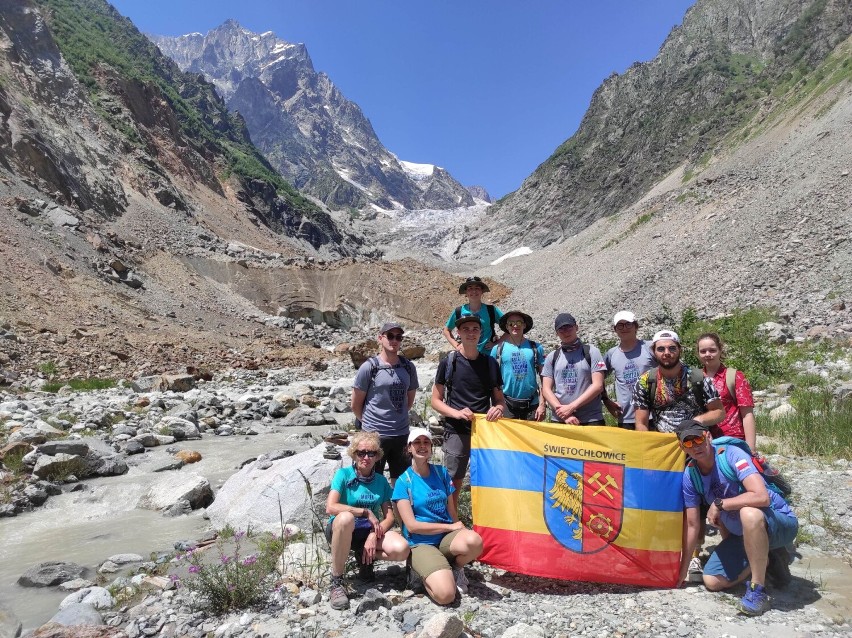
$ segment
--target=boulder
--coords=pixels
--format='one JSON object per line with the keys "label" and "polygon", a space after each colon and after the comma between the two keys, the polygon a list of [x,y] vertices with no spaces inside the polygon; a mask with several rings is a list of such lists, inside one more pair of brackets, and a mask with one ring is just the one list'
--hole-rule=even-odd
{"label": "boulder", "polygon": [[267,409],[267,414],[273,418],[284,417],[297,407],[298,404],[295,398],[288,394],[284,393],[278,393],[274,395]]}
{"label": "boulder", "polygon": [[[250,529],[258,531],[280,532],[279,501],[282,509],[284,523],[292,523],[303,529],[312,529],[317,522],[317,515],[324,522],[325,518],[324,507],[333,473],[345,463],[341,460],[329,460],[322,457],[326,447],[323,443],[307,451],[270,462],[268,469],[260,469],[260,463],[254,462],[246,465],[228,479],[218,492],[214,503],[206,509],[211,523],[215,529],[221,529],[228,525],[236,529]],[[308,481],[313,498],[309,497],[304,479]]]}
{"label": "boulder", "polygon": [[41,455],[38,459],[33,469],[33,474],[41,478],[63,478],[72,475],[78,475],[85,470],[86,463],[80,456],[68,454],[59,453],[53,456]]}
{"label": "boulder", "polygon": [[424,622],[422,629],[417,638],[457,638],[462,635],[464,628],[464,623],[457,615],[446,612],[442,612],[433,616]]}
{"label": "boulder", "polygon": [[195,463],[201,460],[202,456],[199,452],[190,450],[179,450],[174,456],[178,459],[184,463],[189,464]]}
{"label": "boulder", "polygon": [[103,625],[85,625],[67,626],[54,622],[48,622],[29,635],[29,638],[125,638],[127,635],[122,628]]}
{"label": "boulder", "polygon": [[72,580],[84,576],[87,570],[85,567],[73,563],[54,561],[41,563],[32,567],[17,579],[18,584],[25,587],[45,587],[54,586],[66,581]]}
{"label": "boulder", "polygon": [[155,391],[159,386],[161,379],[160,375],[154,375],[152,376],[145,376],[137,378],[131,382],[131,389],[137,393],[149,393]]}
{"label": "boulder", "polygon": [[408,339],[406,339],[403,346],[400,351],[403,356],[410,360],[424,358],[426,350],[425,346],[418,342]]}
{"label": "boulder", "polygon": [[16,442],[7,444],[0,449],[0,461],[2,461],[7,455],[11,457],[19,456],[23,456],[31,451],[31,444],[21,441]]}
{"label": "boulder", "polygon": [[137,507],[148,509],[164,511],[170,509],[181,501],[187,501],[193,510],[210,505],[214,498],[212,489],[208,480],[197,474],[165,474],[138,500]]}
{"label": "boulder", "polygon": [[201,435],[195,423],[183,418],[175,416],[167,416],[160,420],[156,427],[161,434],[172,436],[175,440],[200,439]]}
{"label": "boulder", "polygon": [[0,638],[19,638],[22,631],[22,623],[10,610],[0,605]]}
{"label": "boulder", "polygon": [[165,389],[175,392],[186,392],[192,389],[195,385],[195,378],[189,374],[166,374],[161,376]]}
{"label": "boulder", "polygon": [[58,454],[63,454],[83,456],[87,455],[89,451],[89,447],[85,442],[78,440],[60,440],[58,441],[52,441],[44,443],[38,446],[38,451],[45,455],[54,456]]}
{"label": "boulder", "polygon": [[782,404],[771,410],[769,414],[770,419],[774,420],[793,415],[796,413],[795,407],[788,403],[782,403]]}
{"label": "boulder", "polygon": [[301,427],[336,423],[333,417],[327,416],[315,409],[307,407],[299,407],[288,414],[283,420],[281,424],[285,426],[297,426]]}
{"label": "boulder", "polygon": [[60,610],[75,604],[89,605],[95,609],[109,609],[115,605],[115,600],[106,588],[95,586],[81,589],[68,595],[60,602],[59,607]]}
{"label": "boulder", "polygon": [[358,369],[368,358],[377,354],[379,350],[378,342],[374,339],[369,339],[355,344],[351,344],[348,350],[348,353],[354,367]]}

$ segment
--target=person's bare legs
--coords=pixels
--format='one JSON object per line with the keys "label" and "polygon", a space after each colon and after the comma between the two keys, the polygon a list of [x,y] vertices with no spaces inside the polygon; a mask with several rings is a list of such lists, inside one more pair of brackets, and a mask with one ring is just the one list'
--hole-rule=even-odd
{"label": "person's bare legs", "polygon": [[332,540],[331,544],[332,562],[332,577],[338,577],[343,576],[346,562],[351,548],[352,537],[355,527],[355,520],[352,512],[343,512],[335,516],[332,525]]}

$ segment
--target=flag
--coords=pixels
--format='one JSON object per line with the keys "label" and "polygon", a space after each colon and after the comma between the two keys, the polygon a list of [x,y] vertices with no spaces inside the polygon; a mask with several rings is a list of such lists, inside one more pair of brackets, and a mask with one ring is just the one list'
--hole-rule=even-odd
{"label": "flag", "polygon": [[491,423],[478,414],[473,429],[471,452],[471,492],[474,529],[482,536],[484,545],[480,561],[511,572],[552,578],[663,587],[677,586],[682,543],[683,506],[682,479],[685,458],[673,434],[638,432],[604,426],[574,426],[503,419]]}

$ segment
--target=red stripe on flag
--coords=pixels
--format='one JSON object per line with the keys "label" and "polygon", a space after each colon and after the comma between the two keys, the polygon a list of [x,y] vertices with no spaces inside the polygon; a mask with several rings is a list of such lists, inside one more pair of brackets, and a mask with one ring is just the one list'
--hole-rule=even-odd
{"label": "red stripe on flag", "polygon": [[658,587],[675,587],[679,576],[680,552],[629,549],[611,545],[596,553],[581,554],[570,551],[549,535],[484,527],[474,525],[475,529],[483,539],[484,549],[479,561],[514,573],[558,579]]}

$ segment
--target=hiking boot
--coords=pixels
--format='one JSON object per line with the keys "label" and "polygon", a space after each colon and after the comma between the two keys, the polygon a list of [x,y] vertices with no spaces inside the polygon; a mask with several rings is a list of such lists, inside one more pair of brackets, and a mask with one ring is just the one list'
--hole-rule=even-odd
{"label": "hiking boot", "polygon": [[333,577],[331,583],[329,594],[329,601],[332,608],[338,610],[344,610],[349,608],[349,600],[347,595],[342,577]]}
{"label": "hiking boot", "polygon": [[766,574],[776,588],[784,588],[791,582],[792,576],[789,568],[790,558],[787,548],[782,546],[769,551]]}
{"label": "hiking boot", "polygon": [[374,569],[374,565],[372,564],[360,564],[358,573],[359,579],[365,582],[372,582],[376,580]]}
{"label": "hiking boot", "polygon": [[703,583],[703,569],[701,561],[699,557],[693,555],[688,567],[687,582],[692,583]]}
{"label": "hiking boot", "polygon": [[460,594],[467,594],[469,587],[469,581],[464,572],[464,567],[454,567],[453,572],[457,589]]}
{"label": "hiking boot", "polygon": [[764,586],[752,583],[751,581],[746,581],[746,592],[740,602],[738,607],[741,612],[747,615],[754,616],[761,615],[770,608],[770,601]]}

